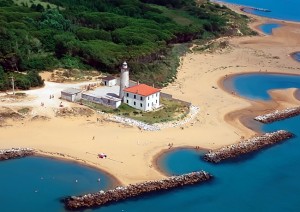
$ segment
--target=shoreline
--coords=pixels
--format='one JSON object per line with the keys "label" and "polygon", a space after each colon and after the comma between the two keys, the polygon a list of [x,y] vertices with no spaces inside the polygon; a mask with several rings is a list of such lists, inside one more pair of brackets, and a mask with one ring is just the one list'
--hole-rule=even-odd
{"label": "shoreline", "polygon": [[219,4],[224,5],[228,7],[238,13],[246,15],[249,17],[252,17],[262,19],[270,20],[276,22],[281,22],[295,24],[299,24],[300,22],[300,21],[290,20],[281,19],[271,18],[265,16],[261,16],[246,12],[240,9],[246,8],[250,8],[251,6],[235,4],[234,3],[224,2],[221,0],[213,0],[211,1]]}
{"label": "shoreline", "polygon": [[[225,114],[225,120],[230,124],[236,126],[235,121],[239,121],[242,125],[244,127],[252,131],[257,134],[265,133],[261,129],[262,123],[254,120],[254,117],[259,115],[263,113],[274,111],[281,108],[282,110],[282,105],[275,101],[272,93],[278,91],[285,90],[287,89],[273,89],[269,91],[270,95],[270,100],[251,100],[236,94],[232,94],[232,90],[224,85],[224,80],[232,81],[232,78],[242,75],[254,74],[269,75],[281,75],[296,76],[300,76],[300,74],[289,73],[273,72],[261,73],[263,72],[245,72],[239,73],[229,75],[225,78],[220,78],[218,81],[218,85],[224,92],[242,99],[248,102],[252,105],[242,109],[238,111],[233,111],[229,113]],[[189,149],[197,151],[208,151],[211,149],[199,148],[201,149],[196,149],[191,146],[181,146],[177,147],[163,150],[157,154],[153,158],[153,166],[160,172],[165,175],[169,176],[169,172],[168,174],[159,163],[163,155],[167,154],[171,152],[183,149]],[[300,92],[300,89],[294,89],[295,90],[291,92],[297,101],[296,92]],[[234,122],[231,121],[234,120]]]}
{"label": "shoreline", "polygon": [[101,168],[97,166],[92,164],[92,162],[86,161],[81,159],[77,159],[70,156],[60,156],[58,155],[62,153],[50,153],[42,152],[39,150],[35,150],[36,152],[30,157],[41,157],[55,160],[68,162],[69,163],[77,164],[77,165],[91,168],[97,170],[101,172],[109,178],[110,182],[107,187],[107,189],[108,189],[121,185],[123,185],[119,179],[107,171],[102,169]]}
{"label": "shoreline", "polygon": [[[288,89],[275,89],[269,90],[268,94],[270,95],[270,100],[259,100],[249,99],[241,96],[233,92],[232,87],[232,79],[237,76],[253,74],[258,75],[277,75],[296,76],[300,76],[300,74],[291,73],[271,72],[245,72],[241,73],[231,74],[224,78],[220,78],[218,81],[218,86],[225,92],[232,95],[242,99],[250,104],[250,106],[239,110],[230,112],[224,115],[224,119],[230,124],[237,126],[237,121],[241,123],[244,127],[251,130],[255,133],[259,133],[260,134],[264,132],[261,129],[262,123],[254,120],[256,116],[277,110],[282,109],[286,109],[283,107],[288,107],[279,103],[276,99],[281,98],[281,94],[274,95],[274,93],[283,91]],[[291,93],[288,98],[290,103],[294,102],[294,106],[296,101],[300,101],[297,97],[297,93],[300,92],[300,89],[293,88],[289,88],[288,90],[292,89]],[[228,80],[230,82],[224,82]],[[230,83],[226,85],[225,83]]]}
{"label": "shoreline", "polygon": [[[79,162],[84,165],[90,165],[113,176],[123,185],[150,180],[161,179],[165,174],[155,167],[155,161],[158,156],[168,149],[168,143],[174,143],[174,147],[169,150],[171,151],[177,148],[198,146],[202,149],[216,149],[222,146],[238,142],[242,136],[247,138],[255,134],[255,130],[247,128],[244,124],[246,117],[259,109],[260,111],[273,110],[262,103],[256,103],[255,105],[243,98],[223,90],[218,81],[228,75],[257,72],[260,68],[270,73],[295,74],[299,72],[299,63],[290,59],[289,53],[299,49],[300,41],[298,32],[289,33],[290,31],[300,26],[294,23],[288,26],[276,29],[273,36],[253,36],[226,38],[231,46],[227,50],[212,53],[202,52],[191,52],[182,58],[175,82],[162,89],[163,92],[169,93],[176,98],[191,102],[195,105],[200,107],[200,112],[196,116],[194,122],[170,129],[166,129],[156,132],[146,132],[133,127],[127,127],[118,123],[105,122],[100,113],[87,116],[58,118],[54,117],[47,121],[9,121],[10,127],[0,127],[1,139],[0,148],[8,148],[12,146],[30,147],[46,152],[70,155],[70,160]],[[274,102],[269,104],[274,107],[283,107],[295,104],[295,91],[291,90],[271,91]],[[86,152],[105,152],[112,160],[101,160],[92,155],[86,154]],[[37,112],[48,115],[47,110],[51,110],[50,101],[44,107],[36,106]],[[251,27],[261,20],[266,20],[266,18],[256,18],[254,22],[250,23]],[[65,159],[65,158],[50,154],[52,158]],[[75,105],[69,103],[64,103],[66,107]],[[102,122],[96,122],[96,118],[101,118]],[[95,140],[91,139],[95,135]]]}
{"label": "shoreline", "polygon": [[178,147],[173,147],[168,149],[162,150],[159,152],[154,156],[153,157],[153,161],[152,163],[154,168],[164,175],[167,176],[171,176],[165,169],[164,171],[161,165],[160,166],[160,161],[163,156],[164,155],[166,154],[174,151],[188,149],[198,151],[209,151],[209,149],[201,148],[200,146],[197,150],[195,147],[189,146],[180,146]]}

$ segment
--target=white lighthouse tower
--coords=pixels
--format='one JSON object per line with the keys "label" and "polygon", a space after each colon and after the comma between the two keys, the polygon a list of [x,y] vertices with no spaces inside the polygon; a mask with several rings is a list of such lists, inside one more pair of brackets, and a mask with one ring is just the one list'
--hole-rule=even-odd
{"label": "white lighthouse tower", "polygon": [[120,87],[119,98],[123,100],[124,94],[124,89],[128,87],[129,87],[129,69],[126,62],[124,62],[121,67],[120,83]]}

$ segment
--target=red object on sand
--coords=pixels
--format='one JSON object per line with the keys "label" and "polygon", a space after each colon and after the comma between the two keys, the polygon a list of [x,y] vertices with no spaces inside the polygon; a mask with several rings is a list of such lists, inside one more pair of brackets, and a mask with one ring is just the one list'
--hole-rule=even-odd
{"label": "red object on sand", "polygon": [[106,154],[102,153],[98,154],[98,157],[101,158],[106,158],[108,156]]}

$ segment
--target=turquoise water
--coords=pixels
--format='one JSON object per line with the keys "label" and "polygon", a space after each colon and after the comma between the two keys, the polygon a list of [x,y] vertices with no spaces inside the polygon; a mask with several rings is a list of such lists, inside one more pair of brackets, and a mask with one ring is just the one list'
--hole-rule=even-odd
{"label": "turquoise water", "polygon": [[[279,89],[296,88],[300,88],[300,76],[285,75],[275,74],[245,74],[236,76],[232,80],[233,86],[240,95],[246,98],[257,100],[269,100],[270,98],[268,91],[271,89]],[[231,79],[227,79],[230,80],[231,82]]]}
{"label": "turquoise water", "polygon": [[[207,211],[216,212],[220,211],[237,212],[270,211],[274,212],[289,211],[300,211],[300,184],[299,180],[300,172],[300,145],[299,132],[300,115],[293,118],[267,125],[262,125],[262,130],[267,132],[282,129],[288,130],[296,134],[296,137],[285,142],[235,160],[219,164],[212,164],[205,162],[201,159],[204,153],[191,149],[179,149],[166,154],[159,160],[160,167],[171,175],[176,174],[182,174],[203,169],[213,174],[215,178],[211,183],[190,187],[182,188],[175,191],[136,199],[120,203],[103,208],[98,211],[118,211],[122,210],[127,211],[184,211],[188,212],[201,211]],[[237,93],[241,94],[246,98],[248,97],[262,99],[268,99],[267,90],[275,88],[285,88],[299,86],[300,78],[296,76],[274,75],[266,75],[250,74],[236,77],[233,81],[233,87]]]}
{"label": "turquoise water", "polygon": [[258,8],[262,8],[271,10],[271,12],[264,12],[255,10],[251,10],[247,12],[249,12],[260,16],[263,16],[271,18],[287,20],[296,21],[300,21],[300,15],[299,11],[300,5],[300,1],[298,0],[250,0],[252,1],[246,0],[223,0],[221,1],[225,2],[241,5],[249,6]]}
{"label": "turquoise water", "polygon": [[[289,211],[300,211],[300,183],[299,179],[300,173],[300,133],[299,128],[300,120],[299,116],[270,124],[262,125],[261,131],[270,132],[282,129],[295,133],[295,138],[286,141],[282,143],[244,157],[239,159],[219,164],[212,164],[204,162],[201,158],[205,153],[190,149],[176,150],[165,155],[161,160],[161,165],[169,174],[181,174],[196,170],[203,169],[211,173],[215,176],[215,180],[210,184],[197,187],[193,190],[189,189],[182,191],[182,195],[188,196],[190,201],[184,202],[180,199],[175,202],[177,209],[188,211],[204,211],[209,210],[213,212],[218,211],[241,211],[245,212],[260,211],[270,211],[274,212]],[[251,74],[232,80],[239,83],[233,84],[236,92],[246,97],[253,97],[261,99],[266,98],[266,90],[271,88],[286,87],[300,81],[299,77],[283,76],[269,75],[253,75]],[[193,209],[186,208],[187,203],[194,204]]]}
{"label": "turquoise water", "polygon": [[273,30],[273,29],[281,27],[281,25],[279,24],[271,23],[267,23],[269,24],[264,24],[259,27],[261,31],[265,33],[266,34],[271,35]]}
{"label": "turquoise water", "polygon": [[[195,150],[187,149],[177,150],[164,155],[159,162],[162,168],[171,174],[180,174],[203,169],[214,175],[215,179],[208,183],[200,185],[181,188],[174,191],[145,196],[94,209],[84,211],[92,211],[110,212],[125,211],[137,212],[170,211],[184,211],[189,212],[209,210],[213,212],[223,211],[234,212],[273,211],[300,211],[300,183],[299,179],[300,173],[300,133],[299,129],[300,115],[293,118],[267,125],[263,125],[262,131],[274,131],[278,129],[285,129],[295,133],[296,137],[280,144],[240,159],[216,165],[204,162],[201,158],[204,153]],[[62,197],[97,191],[107,187],[109,183],[109,178],[96,170],[76,164],[44,158],[30,157],[22,159],[0,162],[0,202],[0,212],[29,211],[33,212],[46,211],[64,211],[63,205],[59,202]],[[234,89],[244,97],[266,98],[267,90],[273,88],[295,86],[300,81],[299,77],[294,76],[249,74],[236,77],[233,81]],[[97,178],[101,178],[101,183],[97,182]],[[201,138],[198,143],[201,144]]]}
{"label": "turquoise water", "polygon": [[292,55],[292,56],[296,61],[300,62],[300,52],[297,52]]}
{"label": "turquoise water", "polygon": [[[95,192],[103,189],[107,189],[111,182],[108,176],[97,170],[74,163],[39,157],[26,157],[28,158],[4,161],[0,162],[0,212],[20,212],[24,211],[33,212],[53,212],[64,211],[64,206],[60,201],[61,198],[66,196],[80,194],[87,192]],[[98,178],[100,178],[100,182],[98,182]]]}
{"label": "turquoise water", "polygon": [[[125,201],[97,209],[87,211],[115,212],[120,211],[142,212],[165,211],[204,211],[209,210],[213,212],[222,211],[236,212],[269,211],[275,212],[280,211],[300,211],[300,184],[299,180],[300,172],[300,145],[299,132],[300,116],[267,125],[263,125],[262,131],[274,131],[278,129],[286,129],[296,134],[296,137],[281,144],[238,160],[216,165],[207,163],[201,160],[203,152],[185,149],[172,152],[165,155],[161,160],[162,167],[171,174],[180,174],[201,169],[211,172],[216,177],[211,183],[179,189],[173,192],[168,192]],[[51,212],[64,211],[63,205],[60,201],[62,197],[93,192],[106,188],[110,183],[109,177],[96,170],[76,164],[44,158],[30,157],[22,159],[0,162],[0,212],[28,211],[33,212],[47,211]],[[246,98],[267,100],[270,98],[267,91],[274,88],[278,89],[294,87],[300,88],[300,77],[276,75],[269,76],[261,75],[241,75],[234,79],[233,86],[237,89],[238,93]],[[300,1],[296,0],[280,1],[262,0],[224,0],[226,2],[262,8],[271,10],[272,12],[248,11],[255,14],[268,17],[287,20],[300,21]],[[294,54],[295,59],[300,60],[300,54]],[[96,179],[101,178],[100,184]]]}

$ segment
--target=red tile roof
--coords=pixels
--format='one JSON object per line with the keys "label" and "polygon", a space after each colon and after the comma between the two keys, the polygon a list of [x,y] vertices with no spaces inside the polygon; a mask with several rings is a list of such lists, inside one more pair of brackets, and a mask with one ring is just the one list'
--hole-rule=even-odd
{"label": "red tile roof", "polygon": [[149,86],[145,84],[140,84],[130,87],[124,89],[125,93],[126,92],[132,93],[144,96],[148,96],[158,92],[160,91],[159,89]]}

